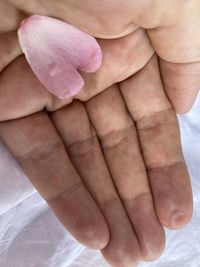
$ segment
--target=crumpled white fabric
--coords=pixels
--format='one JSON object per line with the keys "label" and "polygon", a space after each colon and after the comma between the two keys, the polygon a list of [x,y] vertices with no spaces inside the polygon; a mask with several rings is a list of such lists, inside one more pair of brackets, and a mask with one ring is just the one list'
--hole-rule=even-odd
{"label": "crumpled white fabric", "polygon": [[[0,142],[0,267],[104,267],[108,266],[102,258],[100,253],[85,248],[76,241],[73,238],[64,228],[55,217],[45,202],[38,194],[20,169],[17,163],[2,144]],[[179,120],[181,125],[181,133],[185,156],[191,176],[194,195],[194,214],[191,223],[179,231],[166,230],[167,240],[167,245],[164,253],[160,259],[152,263],[141,263],[140,267],[200,267],[200,261],[200,180],[199,176],[200,170],[200,97],[199,95],[191,112],[183,116],[179,116]]]}

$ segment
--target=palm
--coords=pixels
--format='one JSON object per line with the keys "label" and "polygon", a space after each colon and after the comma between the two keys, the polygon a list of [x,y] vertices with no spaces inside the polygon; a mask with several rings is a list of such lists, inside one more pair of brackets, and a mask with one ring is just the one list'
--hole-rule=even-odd
{"label": "palm", "polygon": [[162,1],[156,0],[152,1],[148,0],[138,1],[131,0],[127,1],[120,0],[114,1],[97,1],[85,0],[87,1],[61,0],[57,1],[51,0],[33,1],[19,0],[8,0],[20,9],[29,13],[41,13],[65,20],[96,37],[105,38],[115,38],[129,34],[139,27],[146,29],[155,50],[160,58],[160,66],[166,93],[175,107],[177,112],[185,112],[190,109],[199,90],[200,82],[199,74],[200,64],[200,39],[199,35],[200,15],[199,0],[183,1],[178,0],[174,1]]}
{"label": "palm", "polygon": [[[89,75],[83,74],[85,85],[84,89],[76,96],[77,101],[71,99],[64,101],[58,100],[44,89],[34,76],[23,57],[17,57],[0,75],[0,135],[19,162],[34,185],[49,204],[66,228],[79,240],[88,246],[95,248],[104,248],[102,252],[106,259],[114,265],[126,266],[133,261],[137,262],[140,258],[140,252],[145,260],[152,259],[158,256],[162,250],[164,241],[163,230],[159,221],[165,226],[176,228],[187,222],[191,215],[191,194],[188,176],[181,150],[176,115],[162,89],[156,58],[146,36],[143,31],[139,29],[130,35],[114,41],[110,40],[99,40],[104,56],[103,65],[99,71]],[[18,53],[12,51],[10,54],[3,53],[4,62],[10,62]],[[154,210],[155,206],[157,217]]]}

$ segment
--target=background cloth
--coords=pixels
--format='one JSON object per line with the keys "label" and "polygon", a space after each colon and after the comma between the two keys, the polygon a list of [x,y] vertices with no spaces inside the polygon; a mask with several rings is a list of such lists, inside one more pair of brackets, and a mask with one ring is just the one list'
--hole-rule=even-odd
{"label": "background cloth", "polygon": [[[0,267],[107,267],[99,252],[87,249],[78,243],[64,228],[55,217],[45,202],[34,189],[13,158],[2,143],[0,143]],[[160,259],[152,263],[141,263],[140,267],[200,267],[200,155],[200,96],[198,96],[194,106],[188,114],[182,116],[178,116],[181,127],[181,134],[185,157],[191,177],[194,197],[194,214],[191,223],[179,231],[166,230],[167,240],[166,250]]]}

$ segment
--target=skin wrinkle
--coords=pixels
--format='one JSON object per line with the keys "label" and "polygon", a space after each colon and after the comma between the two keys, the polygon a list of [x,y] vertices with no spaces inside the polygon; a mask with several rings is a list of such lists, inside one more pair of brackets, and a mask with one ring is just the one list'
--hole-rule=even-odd
{"label": "skin wrinkle", "polygon": [[114,39],[126,36],[134,32],[141,27],[134,25],[134,24],[132,21],[131,23],[127,23],[129,24],[125,27],[127,29],[123,30],[121,31],[123,32],[112,34],[112,35],[104,33],[92,32],[91,33],[92,35],[98,37],[96,38],[109,39]]}
{"label": "skin wrinkle", "polygon": [[[132,22],[131,21],[126,23],[125,24],[121,30],[120,32],[116,32],[111,34],[106,32],[105,31],[104,33],[102,28],[101,31],[96,31],[94,30],[92,31],[85,26],[83,25],[77,25],[81,30],[94,36],[98,38],[109,39],[113,39],[122,37],[128,35],[136,30],[137,30],[138,26],[137,26]],[[90,20],[90,25],[94,25],[98,22],[101,26],[104,22],[105,21],[97,22],[99,21],[95,18],[98,16],[92,16],[94,17],[90,17],[89,22]],[[72,10],[74,10],[70,13],[74,13],[78,8],[78,7],[75,8],[71,7]],[[63,8],[63,4],[61,3],[56,3],[61,6],[61,11]],[[73,24],[73,18],[72,21],[66,21]],[[94,1],[92,1],[92,6],[94,6]],[[65,16],[63,13],[64,18],[65,20]],[[90,14],[87,14],[87,18],[89,15]],[[47,5],[46,8],[48,9]],[[43,3],[46,4],[46,2]],[[75,3],[73,2],[72,2],[73,4]],[[69,16],[71,15],[69,14],[68,14]],[[121,9],[120,11],[122,11]],[[107,26],[106,28],[108,28]],[[68,2],[69,4],[69,1]],[[69,9],[70,11],[70,8]]]}
{"label": "skin wrinkle", "polygon": [[[135,129],[134,123],[128,127],[122,129],[110,131],[111,132],[107,133],[104,135],[99,136],[102,146],[104,150],[109,150],[114,148],[122,144],[127,141],[128,138],[132,130]],[[108,142],[107,140],[113,140],[110,143],[106,145]]]}
{"label": "skin wrinkle", "polygon": [[151,172],[154,172],[155,170],[155,172],[159,169],[163,169],[167,168],[165,169],[172,167],[179,166],[180,165],[184,165],[184,162],[180,161],[176,161],[178,162],[171,163],[167,165],[155,166],[147,167],[147,170]]}
{"label": "skin wrinkle", "polygon": [[18,156],[15,155],[16,159],[20,162],[21,162],[27,159],[37,162],[38,161],[46,160],[50,155],[53,149],[54,151],[58,149],[59,150],[62,145],[63,147],[63,142],[62,144],[61,140],[57,140],[57,141],[58,142],[49,144],[48,148],[44,148],[40,143],[39,146],[34,148],[26,153],[26,154]]}
{"label": "skin wrinkle", "polygon": [[56,195],[47,196],[49,197],[44,199],[49,203],[54,202],[58,199],[63,197],[62,196],[66,195],[70,195],[75,193],[79,191],[83,186],[83,184],[81,180],[79,181],[78,181],[74,184],[68,188],[65,188],[61,191],[56,193]]}
{"label": "skin wrinkle", "polygon": [[[166,141],[165,142],[163,141],[162,143],[162,139],[166,139],[170,138],[165,134],[166,130],[166,127],[160,126],[162,127],[158,126],[160,127],[156,129],[152,129],[145,131],[139,132],[139,134],[145,141],[147,147],[148,141],[148,139],[152,139],[150,145],[149,143],[149,148],[143,149],[145,148],[142,149],[145,156],[149,158],[149,161],[145,161],[146,165],[147,168],[151,167],[155,167],[163,165],[173,165],[175,161],[176,163],[178,160],[178,162],[183,160],[183,156],[182,153],[181,153],[175,157],[173,156],[178,153],[177,152],[177,151],[181,151],[181,145],[175,137],[178,133],[170,133],[170,130],[169,132],[170,136],[175,139],[173,145]],[[155,153],[154,160],[150,158],[150,156],[155,146],[157,147],[157,151],[155,148]],[[157,141],[153,136],[155,135],[155,131],[157,131]],[[168,123],[168,127],[172,127],[172,125]],[[166,149],[164,149],[164,146],[166,146]]]}
{"label": "skin wrinkle", "polygon": [[138,199],[148,196],[151,194],[148,190],[147,192],[143,192],[136,196],[133,197],[135,198],[123,198],[123,202],[126,202],[124,203],[134,201],[137,202]]}
{"label": "skin wrinkle", "polygon": [[[104,13],[111,14],[111,5],[104,1],[103,0],[100,4],[96,1],[88,1],[85,3],[86,5],[82,5],[81,2],[68,1],[68,6],[69,4],[68,10],[71,10],[73,13],[78,15],[79,13],[83,12],[84,15],[87,16],[89,23],[93,29],[88,31],[87,27],[84,22],[80,21],[79,25],[76,25],[80,28],[91,34],[93,33],[93,34],[97,33],[97,37],[101,38],[104,36],[110,37],[108,38],[118,37],[123,34],[120,34],[124,32],[127,34],[131,31],[127,29],[127,28],[131,22],[126,19],[123,24],[125,24],[119,29],[121,30],[113,30],[113,28],[116,28],[115,24],[119,25],[118,24],[119,16],[116,15],[120,12],[126,11],[121,4],[120,9],[118,5],[112,5],[112,10],[113,18],[115,18],[111,21],[116,23],[110,23],[110,21],[106,18],[109,16],[104,16],[101,10],[104,9]],[[70,21],[73,25],[74,21],[74,17],[69,14],[68,15],[68,17],[71,17]],[[109,33],[104,32],[105,27]],[[87,10],[88,8],[91,12],[91,14]],[[104,27],[105,23],[108,26]],[[87,9],[83,8],[87,6]],[[66,15],[68,12],[66,9]],[[96,28],[95,25],[99,25]],[[101,30],[97,29],[101,27]],[[94,24],[94,29],[93,27]]]}
{"label": "skin wrinkle", "polygon": [[98,148],[95,147],[95,143],[97,136],[95,135],[92,136],[87,138],[83,140],[73,142],[73,143],[67,146],[67,148],[70,152],[70,154],[71,156],[80,158],[85,156],[87,154],[93,152]]}
{"label": "skin wrinkle", "polygon": [[[143,131],[151,129],[155,127],[159,127],[161,125],[165,125],[168,123],[169,123],[168,117],[170,112],[172,114],[174,113],[174,109],[175,108],[171,107],[170,108],[159,111],[149,113],[148,115],[145,115],[140,118],[135,119],[135,122],[137,126],[137,129]],[[175,120],[171,118],[172,122]],[[148,124],[146,125],[145,125],[147,121],[148,122]],[[149,124],[150,121],[151,119],[151,124],[150,122]]]}

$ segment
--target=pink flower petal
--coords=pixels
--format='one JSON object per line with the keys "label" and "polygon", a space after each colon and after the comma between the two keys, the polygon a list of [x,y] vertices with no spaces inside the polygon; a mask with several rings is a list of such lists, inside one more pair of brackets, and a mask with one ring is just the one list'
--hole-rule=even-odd
{"label": "pink flower petal", "polygon": [[23,21],[18,31],[19,41],[26,58],[33,71],[40,81],[49,91],[57,96],[57,97],[62,99],[74,96],[76,94],[83,88],[84,82],[80,74],[77,70],[81,70],[87,72],[95,72],[100,67],[102,60],[102,55],[101,50],[95,38],[87,34],[82,32],[71,25],[65,22],[55,19],[43,16],[33,15]]}

